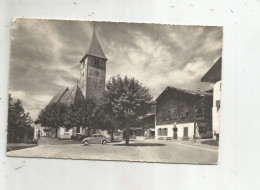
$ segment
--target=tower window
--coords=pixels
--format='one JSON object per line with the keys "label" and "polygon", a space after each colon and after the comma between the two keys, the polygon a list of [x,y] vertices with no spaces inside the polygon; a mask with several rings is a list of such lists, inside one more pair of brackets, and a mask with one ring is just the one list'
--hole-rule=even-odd
{"label": "tower window", "polygon": [[98,66],[99,66],[99,60],[97,59],[95,59],[95,65]]}

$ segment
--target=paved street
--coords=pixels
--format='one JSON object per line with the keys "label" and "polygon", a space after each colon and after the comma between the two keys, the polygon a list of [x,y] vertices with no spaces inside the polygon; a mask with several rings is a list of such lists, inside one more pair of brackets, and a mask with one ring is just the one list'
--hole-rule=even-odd
{"label": "paved street", "polygon": [[211,147],[203,146],[198,146],[193,143],[187,143],[179,141],[166,141],[146,140],[141,141],[131,141],[129,146],[125,146],[123,142],[113,143],[105,145],[97,144],[93,144],[86,146],[79,144],[46,145],[40,145],[36,147],[13,151],[7,152],[7,156],[30,157],[60,158],[71,159],[78,159],[101,160],[110,160],[133,161],[150,162],[173,163],[182,163],[205,164],[216,164],[218,156],[218,150]]}

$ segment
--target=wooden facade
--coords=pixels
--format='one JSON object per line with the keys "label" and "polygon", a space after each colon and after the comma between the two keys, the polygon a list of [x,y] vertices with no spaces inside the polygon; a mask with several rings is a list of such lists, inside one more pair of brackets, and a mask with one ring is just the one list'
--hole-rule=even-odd
{"label": "wooden facade", "polygon": [[[164,125],[186,123],[194,123],[194,110],[196,114],[196,121],[199,127],[199,130],[201,133],[212,130],[212,98],[213,98],[211,93],[204,92],[198,91],[190,91],[176,88],[172,87],[167,87],[160,95],[156,100],[156,126]],[[195,105],[195,110],[194,108]]]}

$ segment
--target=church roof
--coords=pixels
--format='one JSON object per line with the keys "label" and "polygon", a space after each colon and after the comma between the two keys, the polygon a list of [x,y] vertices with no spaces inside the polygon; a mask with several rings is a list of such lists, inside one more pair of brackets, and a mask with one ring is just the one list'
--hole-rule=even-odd
{"label": "church roof", "polygon": [[50,101],[49,105],[55,103],[62,103],[67,105],[71,104],[75,104],[76,101],[81,101],[85,98],[84,97],[78,85],[74,85],[70,90],[67,86],[66,89],[61,92],[60,92]]}
{"label": "church roof", "polygon": [[60,103],[67,104],[67,105],[72,104],[76,103],[75,102],[75,101],[80,100],[82,100],[84,97],[81,91],[78,86],[79,85],[76,85],[74,86],[68,91],[64,94],[60,100]]}
{"label": "church roof", "polygon": [[57,103],[64,95],[67,91],[69,91],[68,87],[66,87],[66,88],[62,90],[62,91],[55,95],[49,103],[50,104]]}
{"label": "church roof", "polygon": [[90,55],[101,58],[108,60],[107,59],[100,44],[96,34],[95,29],[94,31],[91,43],[90,44],[89,48],[86,54],[80,62],[81,62],[89,55]]}

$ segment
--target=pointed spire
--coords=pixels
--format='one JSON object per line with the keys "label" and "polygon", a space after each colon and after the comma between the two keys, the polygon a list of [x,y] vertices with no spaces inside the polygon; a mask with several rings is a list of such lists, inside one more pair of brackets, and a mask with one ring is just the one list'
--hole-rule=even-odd
{"label": "pointed spire", "polygon": [[89,49],[87,53],[87,55],[90,55],[98,57],[105,59],[107,59],[100,44],[96,34],[95,26],[94,25],[94,30],[92,39]]}

